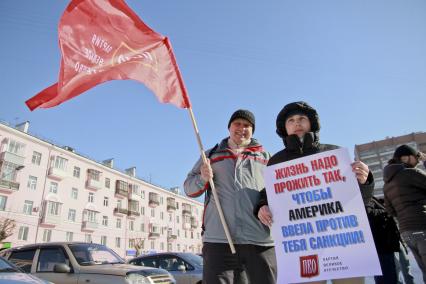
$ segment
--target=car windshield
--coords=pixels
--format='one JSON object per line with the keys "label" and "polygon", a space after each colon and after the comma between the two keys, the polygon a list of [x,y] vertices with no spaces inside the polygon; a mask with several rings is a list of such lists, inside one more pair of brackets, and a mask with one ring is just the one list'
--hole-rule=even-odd
{"label": "car windshield", "polygon": [[0,259],[0,273],[5,272],[22,272],[19,269],[7,262],[1,258]]}
{"label": "car windshield", "polygon": [[192,264],[200,266],[203,266],[203,258],[200,256],[195,254],[189,253],[184,253],[183,256],[186,260]]}
{"label": "car windshield", "polygon": [[96,265],[109,264],[124,263],[123,259],[121,259],[115,252],[103,245],[95,244],[91,244],[70,244],[69,246],[75,258],[80,265]]}

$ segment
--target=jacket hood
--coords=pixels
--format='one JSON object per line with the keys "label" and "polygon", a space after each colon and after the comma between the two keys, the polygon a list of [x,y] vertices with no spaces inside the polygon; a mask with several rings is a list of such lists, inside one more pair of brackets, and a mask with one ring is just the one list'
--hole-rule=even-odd
{"label": "jacket hood", "polygon": [[390,164],[385,167],[383,173],[383,179],[385,183],[390,182],[394,177],[398,173],[406,168],[405,164],[399,163],[397,164]]}
{"label": "jacket hood", "polygon": [[288,117],[292,115],[301,113],[305,115],[309,118],[311,126],[311,131],[317,135],[320,129],[320,125],[319,118],[317,111],[307,103],[302,101],[290,103],[283,107],[283,108],[278,115],[276,121],[276,132],[281,138],[285,139],[288,135],[285,127],[285,123]]}

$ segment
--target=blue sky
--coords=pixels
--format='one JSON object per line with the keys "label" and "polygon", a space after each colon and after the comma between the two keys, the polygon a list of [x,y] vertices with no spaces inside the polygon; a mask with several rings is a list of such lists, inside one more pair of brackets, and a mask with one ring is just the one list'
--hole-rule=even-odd
{"label": "blue sky", "polygon": [[[209,148],[228,135],[227,124],[231,113],[240,107],[252,110],[256,116],[256,130],[255,135],[272,154],[282,149],[282,142],[275,133],[275,117],[282,107],[292,101],[305,100],[318,109],[322,125],[320,141],[348,147],[352,155],[354,145],[424,130],[426,115],[426,2],[422,0],[405,1],[401,0],[243,1],[203,1],[127,0],[128,5],[154,30],[170,38],[189,94],[205,148]],[[0,5],[0,72],[1,88],[0,119],[13,124],[28,120],[31,124],[30,132],[52,140],[61,145],[68,145],[98,161],[113,158],[118,169],[137,166],[137,176],[165,187],[181,186],[187,173],[200,155],[187,110],[178,109],[173,106],[158,103],[154,95],[140,83],[129,81],[107,82],[55,108],[29,111],[23,102],[57,80],[60,56],[57,41],[57,25],[68,1],[53,0],[1,0]]]}

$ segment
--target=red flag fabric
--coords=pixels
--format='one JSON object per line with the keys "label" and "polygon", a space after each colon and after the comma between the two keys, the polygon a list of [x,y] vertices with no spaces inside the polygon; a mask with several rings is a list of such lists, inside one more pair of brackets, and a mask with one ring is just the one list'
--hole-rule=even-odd
{"label": "red flag fabric", "polygon": [[70,99],[101,83],[111,80],[119,80],[132,79],[143,83],[154,92],[160,102],[173,104],[181,108],[189,108],[191,105],[179,70],[169,40],[151,29],[121,0],[73,0],[66,9],[59,23],[59,43],[62,57],[58,82],[42,91],[25,102],[31,111],[38,107],[45,108],[52,107]]}

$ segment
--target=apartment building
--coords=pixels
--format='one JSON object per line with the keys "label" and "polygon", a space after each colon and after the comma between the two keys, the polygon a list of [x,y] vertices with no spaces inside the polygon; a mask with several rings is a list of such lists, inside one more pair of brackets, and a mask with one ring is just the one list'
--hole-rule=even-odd
{"label": "apartment building", "polygon": [[[383,197],[383,188],[384,184],[383,177],[383,170],[389,160],[391,159],[396,148],[402,144],[406,144],[422,152],[426,152],[426,132],[417,132],[406,135],[395,137],[388,137],[382,140],[356,145],[354,150],[355,156],[368,165],[374,176],[375,180],[375,185],[374,196]],[[422,165],[418,166],[424,169]]]}
{"label": "apartment building", "polygon": [[100,163],[78,154],[71,147],[62,147],[43,140],[28,133],[29,123],[24,123],[14,128],[0,122],[0,220],[7,218],[15,220],[16,226],[14,234],[7,239],[14,246],[40,242],[67,241],[79,241],[103,243],[125,258],[135,254],[135,245],[141,246],[140,251],[178,251],[201,252],[201,228],[203,204],[195,200],[180,195],[176,189],[164,189],[136,177],[136,168],[130,168],[123,172],[113,168],[113,159]]}

